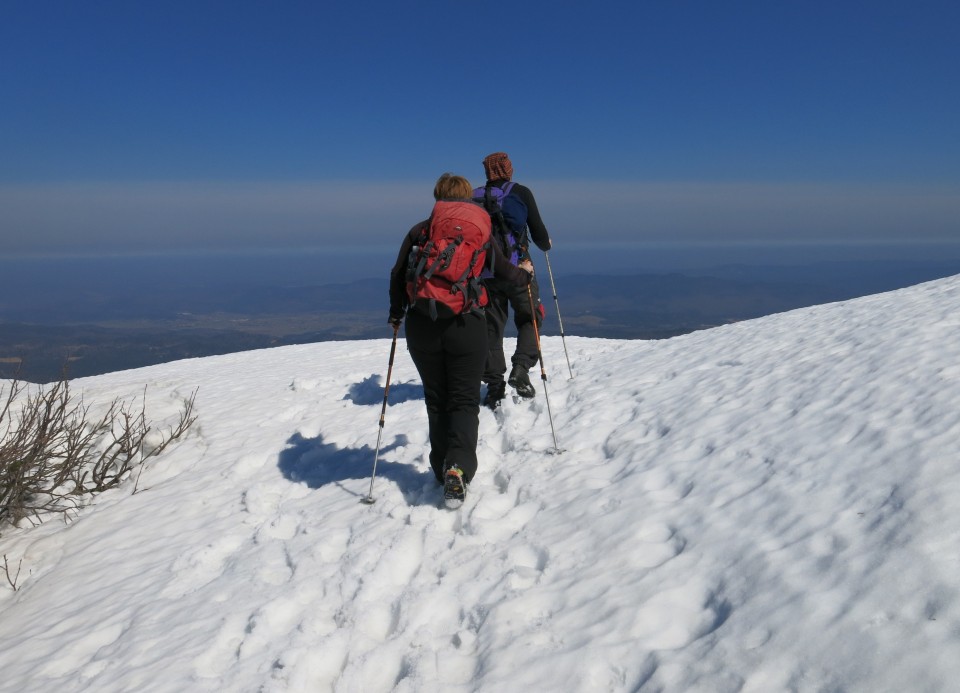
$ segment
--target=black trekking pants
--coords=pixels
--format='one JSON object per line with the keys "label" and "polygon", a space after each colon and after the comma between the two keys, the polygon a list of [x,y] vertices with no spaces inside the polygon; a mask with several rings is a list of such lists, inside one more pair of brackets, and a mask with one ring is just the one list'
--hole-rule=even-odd
{"label": "black trekking pants", "polygon": [[428,417],[430,445],[429,461],[435,475],[441,483],[446,468],[456,465],[463,471],[465,481],[470,483],[477,470],[476,450],[478,439],[480,384],[487,355],[487,330],[484,316],[479,313],[470,313],[451,318],[441,318],[435,321],[414,308],[408,312],[405,324],[407,347],[422,380]]}
{"label": "black trekking pants", "polygon": [[[538,363],[538,352],[536,336],[532,320],[530,300],[526,287],[519,287],[494,279],[485,280],[489,298],[489,302],[486,308],[488,348],[489,352],[484,372],[483,381],[491,385],[495,385],[505,382],[506,360],[503,348],[503,340],[508,314],[508,307],[512,307],[514,312],[514,323],[517,329],[517,338],[516,349],[511,360],[512,365],[519,365],[527,369],[533,368]],[[530,286],[538,329],[542,322],[538,284],[535,275],[531,281]]]}

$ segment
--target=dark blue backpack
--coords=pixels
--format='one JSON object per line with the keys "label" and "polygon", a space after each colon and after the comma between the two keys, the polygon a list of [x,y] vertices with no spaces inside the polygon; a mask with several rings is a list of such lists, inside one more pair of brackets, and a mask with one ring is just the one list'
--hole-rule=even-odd
{"label": "dark blue backpack", "polygon": [[527,234],[527,207],[519,197],[510,193],[515,184],[508,181],[502,188],[493,184],[473,189],[473,199],[483,205],[492,218],[492,235],[499,242],[504,255],[516,266],[526,255],[528,243]]}

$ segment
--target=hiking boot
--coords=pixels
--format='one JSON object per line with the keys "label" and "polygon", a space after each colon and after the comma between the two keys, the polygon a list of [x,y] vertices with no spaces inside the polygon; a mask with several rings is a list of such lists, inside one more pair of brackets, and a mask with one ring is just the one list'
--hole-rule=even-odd
{"label": "hiking boot", "polygon": [[488,384],[486,395],[482,405],[492,410],[496,410],[499,405],[500,407],[501,402],[505,397],[506,387],[506,383],[502,381],[498,381],[500,382]]}
{"label": "hiking boot", "polygon": [[525,398],[533,398],[536,392],[530,380],[528,373],[527,368],[518,364],[514,365],[509,376],[508,381],[509,385],[514,388],[519,396]]}
{"label": "hiking boot", "polygon": [[444,501],[447,508],[455,509],[461,506],[465,498],[465,483],[463,479],[463,473],[458,466],[453,466],[448,469],[445,474],[444,489]]}

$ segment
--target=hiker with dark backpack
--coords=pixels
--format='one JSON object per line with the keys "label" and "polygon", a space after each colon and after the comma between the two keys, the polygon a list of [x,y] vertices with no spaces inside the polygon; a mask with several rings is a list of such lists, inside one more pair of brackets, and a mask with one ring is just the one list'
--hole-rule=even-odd
{"label": "hiker with dark backpack", "polygon": [[430,218],[415,225],[406,235],[391,273],[389,322],[397,327],[405,320],[407,346],[422,381],[428,417],[430,446],[429,462],[439,484],[443,485],[447,507],[458,507],[464,499],[466,487],[476,474],[481,379],[487,358],[487,328],[484,312],[489,296],[480,275],[486,267],[496,279],[523,291],[532,278],[533,266],[528,262],[516,266],[508,261],[491,241],[491,220],[485,209],[471,200],[471,184],[464,178],[447,173],[438,178],[434,191],[435,204]]}
{"label": "hiker with dark backpack", "polygon": [[[483,404],[494,410],[504,398],[508,382],[522,398],[533,398],[536,392],[527,372],[538,363],[537,331],[546,313],[540,300],[538,285],[535,276],[528,287],[517,287],[496,277],[484,276],[490,301],[486,311],[489,354],[483,377],[488,389]],[[514,265],[529,260],[529,240],[546,253],[551,247],[551,239],[540,215],[533,193],[527,187],[512,181],[513,167],[507,153],[494,152],[483,160],[487,180],[485,186],[473,190],[473,198],[484,205],[492,219],[492,231],[495,241],[499,241],[504,253]],[[510,374],[505,383],[506,365],[503,342],[509,307],[513,307],[517,338]]]}

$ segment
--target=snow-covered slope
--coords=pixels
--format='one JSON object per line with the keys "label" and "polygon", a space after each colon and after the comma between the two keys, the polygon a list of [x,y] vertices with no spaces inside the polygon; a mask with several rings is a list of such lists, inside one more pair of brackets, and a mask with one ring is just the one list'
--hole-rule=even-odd
{"label": "snow-covered slope", "polygon": [[398,350],[372,507],[358,502],[368,491],[390,340],[323,343],[179,362],[76,381],[89,402],[139,395],[148,384],[147,416],[169,417],[196,386],[198,422],[189,437],[149,464],[135,496],[129,487],[103,495],[72,522],[4,532],[0,544],[10,563],[23,562],[19,591],[0,589],[0,689],[7,691],[920,691],[952,691],[960,680],[960,454],[960,277],[900,291],[787,313],[656,342],[566,338],[576,378],[568,381],[561,339],[544,340],[550,401],[562,454],[556,455],[542,391],[533,403],[507,403],[502,415],[481,411],[480,471],[461,511],[446,511],[425,461],[426,418],[414,367],[402,346]]}

